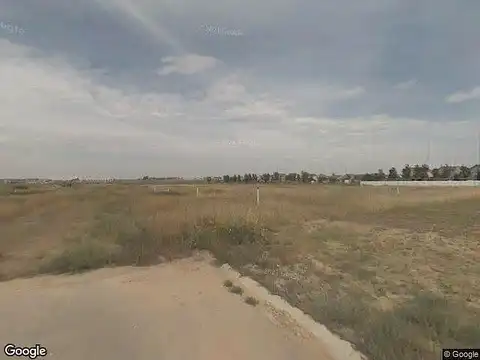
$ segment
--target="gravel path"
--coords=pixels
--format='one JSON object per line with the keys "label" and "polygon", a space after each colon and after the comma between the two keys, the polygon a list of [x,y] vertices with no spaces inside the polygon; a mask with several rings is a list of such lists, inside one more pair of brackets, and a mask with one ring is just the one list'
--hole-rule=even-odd
{"label": "gravel path", "polygon": [[332,360],[315,337],[301,336],[294,330],[275,324],[267,314],[267,308],[261,304],[255,307],[245,304],[242,298],[227,291],[223,284],[224,277],[221,271],[205,262],[193,258],[149,268],[126,268],[104,269],[82,275],[70,276],[51,276],[0,283],[0,338],[3,343],[0,359],[8,359],[2,349],[8,342],[23,347],[39,344],[47,349],[47,359],[70,360],[98,359],[133,360],[226,360]]}

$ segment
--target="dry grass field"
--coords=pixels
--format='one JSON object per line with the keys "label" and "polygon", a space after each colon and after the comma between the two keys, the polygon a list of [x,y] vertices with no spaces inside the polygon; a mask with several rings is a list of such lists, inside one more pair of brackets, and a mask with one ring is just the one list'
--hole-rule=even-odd
{"label": "dry grass field", "polygon": [[4,280],[43,273],[73,273],[106,266],[125,265],[145,266],[188,255],[195,249],[209,249],[219,261],[229,263],[243,273],[251,276],[353,344],[372,360],[438,359],[441,347],[479,347],[480,341],[480,188],[402,188],[399,195],[385,188],[313,185],[264,185],[261,189],[261,205],[256,207],[253,185],[202,185],[199,198],[193,186],[172,186],[170,192],[154,191],[149,186],[129,185],[78,185],[71,188],[36,186],[14,192],[7,186],[0,187],[0,277]]}

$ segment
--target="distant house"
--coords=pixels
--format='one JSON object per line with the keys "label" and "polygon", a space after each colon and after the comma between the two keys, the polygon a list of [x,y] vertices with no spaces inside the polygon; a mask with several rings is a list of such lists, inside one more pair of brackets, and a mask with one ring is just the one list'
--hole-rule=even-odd
{"label": "distant house", "polygon": [[351,174],[344,174],[338,178],[338,182],[339,181],[345,184],[351,184],[352,182],[355,178],[355,176]]}
{"label": "distant house", "polygon": [[333,174],[328,177],[328,182],[331,183],[341,182],[342,181],[341,176],[334,174]]}

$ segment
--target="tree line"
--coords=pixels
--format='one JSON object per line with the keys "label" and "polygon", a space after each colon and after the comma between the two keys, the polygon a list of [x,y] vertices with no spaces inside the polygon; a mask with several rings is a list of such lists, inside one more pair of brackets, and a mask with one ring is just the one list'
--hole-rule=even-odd
{"label": "tree line", "polygon": [[362,181],[373,181],[396,180],[414,181],[437,180],[454,180],[458,181],[463,180],[480,180],[480,166],[478,165],[471,167],[463,165],[459,166],[443,165],[439,167],[430,168],[430,166],[426,164],[420,165],[412,165],[406,164],[399,173],[395,167],[391,167],[387,175],[381,168],[375,173],[367,173],[362,176]]}
{"label": "tree line", "polygon": [[250,183],[261,182],[265,183],[274,182],[303,182],[305,183],[315,181],[315,182],[321,179],[328,179],[328,176],[322,175],[318,175],[304,171],[299,172],[301,173],[291,173],[283,174],[278,172],[258,174],[251,173],[247,173],[243,175],[238,174],[230,175],[224,175],[221,177],[214,178],[212,177],[207,177],[207,182],[211,182],[215,180],[220,180],[225,183]]}
{"label": "tree line", "polygon": [[480,180],[480,165],[470,167],[463,165],[459,166],[443,165],[439,167],[431,167],[427,164],[419,165],[412,165],[406,164],[399,172],[395,167],[391,167],[387,173],[382,169],[378,169],[376,173],[353,174],[336,175],[336,174],[327,175],[310,173],[306,171],[302,171],[299,173],[293,172],[284,174],[278,172],[258,174],[252,173],[226,175],[215,177],[205,177],[208,183],[214,182],[233,183],[258,183],[289,182],[308,183],[317,182],[326,183],[348,181],[346,182],[363,181],[369,181],[402,180],[413,181],[436,180]]}

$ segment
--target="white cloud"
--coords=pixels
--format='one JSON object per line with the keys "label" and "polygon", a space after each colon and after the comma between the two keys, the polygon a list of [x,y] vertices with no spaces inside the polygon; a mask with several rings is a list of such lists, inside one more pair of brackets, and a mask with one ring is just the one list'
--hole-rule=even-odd
{"label": "white cloud", "polygon": [[158,75],[167,75],[175,73],[186,75],[191,75],[196,73],[200,73],[214,68],[218,64],[218,60],[212,57],[206,56],[202,56],[195,54],[186,55],[177,57],[166,57],[161,59],[162,62],[166,64],[162,68],[158,70]]}
{"label": "white cloud", "polygon": [[353,98],[355,98],[362,95],[366,92],[364,88],[362,87],[355,87],[355,88],[338,91],[339,92],[335,93],[333,97],[336,99],[341,100]]}
{"label": "white cloud", "polygon": [[460,91],[452,94],[448,96],[445,100],[449,103],[459,103],[472,100],[480,100],[480,87],[476,87],[469,91]]}
{"label": "white cloud", "polygon": [[242,84],[238,75],[231,75],[218,79],[212,83],[206,91],[207,100],[222,103],[240,102],[252,100],[246,90],[245,86]]}
{"label": "white cloud", "polygon": [[401,90],[407,90],[412,88],[419,83],[418,82],[416,79],[412,79],[407,81],[399,83],[395,85],[394,84],[394,89]]}
{"label": "white cloud", "polygon": [[[351,171],[366,171],[395,164],[421,161],[427,138],[437,139],[435,155],[440,163],[453,152],[463,150],[465,161],[473,160],[477,121],[453,122],[431,127],[429,122],[421,119],[398,118],[388,115],[369,115],[354,117],[302,116],[293,110],[297,103],[285,96],[279,96],[274,92],[254,91],[254,80],[237,72],[213,79],[200,96],[190,100],[179,93],[155,92],[132,92],[101,82],[94,71],[81,71],[70,64],[70,60],[57,56],[43,56],[29,48],[1,40],[0,45],[0,106],[2,113],[0,120],[0,177],[35,176],[59,177],[75,175],[137,177],[145,174],[190,176],[245,171],[270,171],[277,165],[288,171],[296,171],[302,168],[313,171],[340,172],[347,168]],[[332,86],[318,86],[315,91],[321,101],[337,102],[361,95],[366,91],[360,87]],[[201,65],[185,65],[182,71],[200,71]]]}
{"label": "white cloud", "polygon": [[360,86],[356,86],[351,88],[347,88],[336,86],[316,84],[316,85],[306,87],[306,88],[301,91],[306,92],[317,97],[318,101],[331,102],[346,100],[357,98],[365,94],[366,90]]}

